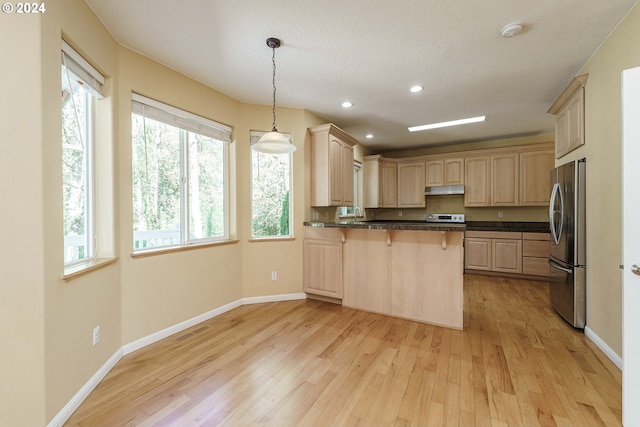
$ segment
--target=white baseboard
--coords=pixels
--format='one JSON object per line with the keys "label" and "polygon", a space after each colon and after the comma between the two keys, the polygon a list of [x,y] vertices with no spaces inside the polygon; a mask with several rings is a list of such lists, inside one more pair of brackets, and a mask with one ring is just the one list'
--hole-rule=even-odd
{"label": "white baseboard", "polygon": [[160,340],[207,320],[220,315],[242,305],[242,299],[240,299],[197,316],[141,338],[123,346],[122,348],[124,356]]}
{"label": "white baseboard", "polygon": [[67,421],[80,405],[124,355],[128,354],[204,321],[220,315],[228,311],[246,304],[251,304],[306,299],[306,293],[295,293],[257,297],[253,297],[243,298],[207,312],[124,345],[113,354],[108,360],[87,382],[49,423],[46,427],[61,427]]}
{"label": "white baseboard", "polygon": [[241,303],[244,305],[261,303],[287,301],[307,299],[306,293],[293,293],[291,294],[284,294],[268,296],[253,297],[243,298]]}
{"label": "white baseboard", "polygon": [[46,427],[61,427],[71,416],[78,408],[81,404],[123,356],[122,349],[118,349],[72,398],[54,418],[49,423]]}
{"label": "white baseboard", "polygon": [[623,361],[621,357],[612,349],[592,330],[587,326],[586,326],[584,330],[585,335],[616,365],[622,372],[623,369]]}

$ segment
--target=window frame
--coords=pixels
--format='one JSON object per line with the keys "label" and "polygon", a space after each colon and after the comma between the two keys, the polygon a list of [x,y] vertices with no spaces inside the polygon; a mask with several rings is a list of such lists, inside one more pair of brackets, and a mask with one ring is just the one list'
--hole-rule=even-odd
{"label": "window frame", "polygon": [[[136,114],[144,119],[150,119],[177,129],[179,136],[179,156],[177,160],[180,170],[179,184],[180,190],[179,199],[180,217],[180,242],[176,244],[140,247],[136,248],[135,218],[132,218],[132,246],[133,254],[137,255],[152,252],[164,252],[168,250],[201,246],[230,241],[230,145],[232,128],[228,126],[136,93],[132,93],[132,116]],[[200,135],[222,143],[222,166],[223,170],[222,175],[223,231],[222,235],[198,238],[190,238],[190,197],[189,193],[190,175],[189,134]],[[131,149],[134,149],[132,132],[132,142]],[[132,174],[135,167],[132,163]],[[135,191],[132,187],[132,198]],[[133,119],[131,127],[133,130]]]}
{"label": "window frame", "polygon": [[[83,91],[84,101],[84,123],[76,122],[77,127],[82,126],[80,139],[83,143],[84,189],[85,194],[83,224],[84,222],[84,241],[85,253],[83,257],[66,261],[67,247],[65,243],[68,237],[63,229],[63,266],[65,270],[72,269],[95,262],[97,258],[97,231],[96,192],[97,185],[95,153],[96,137],[95,133],[97,116],[96,111],[98,100],[103,99],[102,86],[104,82],[104,76],[100,73],[65,41],[61,39],[61,82],[63,94],[65,86],[69,86],[70,100],[77,121],[79,113],[73,99],[75,95],[72,86],[72,75],[74,81],[81,83],[78,88]],[[64,157],[64,141],[61,134],[61,153]],[[61,116],[65,107],[61,104]],[[64,127],[64,121],[62,117],[60,122]],[[61,166],[64,174],[64,165]],[[62,184],[64,193],[64,180]]]}
{"label": "window frame", "polygon": [[[255,241],[284,240],[294,238],[294,218],[293,187],[294,183],[293,176],[293,152],[277,154],[262,153],[258,152],[251,149],[250,158],[250,204],[251,208],[250,221],[250,240]],[[254,233],[253,221],[254,222],[254,172],[253,163],[254,155],[271,155],[288,156],[289,175],[288,184],[289,198],[288,205],[289,209],[288,218],[288,223],[289,233],[285,235],[256,236]],[[252,131],[250,133],[250,147],[252,147],[266,131]],[[280,132],[292,141],[292,133]]]}

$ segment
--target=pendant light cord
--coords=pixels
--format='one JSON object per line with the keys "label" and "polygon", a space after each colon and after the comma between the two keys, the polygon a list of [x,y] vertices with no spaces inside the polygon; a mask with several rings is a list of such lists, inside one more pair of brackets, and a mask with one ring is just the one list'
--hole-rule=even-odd
{"label": "pendant light cord", "polygon": [[273,117],[272,130],[273,132],[277,132],[276,123],[276,92],[275,77],[276,73],[275,52],[275,47],[272,47],[272,58],[273,72],[272,76],[273,92],[273,106],[272,111]]}

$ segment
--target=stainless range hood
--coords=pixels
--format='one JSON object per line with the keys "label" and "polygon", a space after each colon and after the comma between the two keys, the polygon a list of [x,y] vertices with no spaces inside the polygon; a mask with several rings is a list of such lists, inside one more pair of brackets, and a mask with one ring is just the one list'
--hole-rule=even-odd
{"label": "stainless range hood", "polygon": [[464,194],[464,185],[448,185],[446,186],[429,186],[425,187],[425,195],[459,195]]}

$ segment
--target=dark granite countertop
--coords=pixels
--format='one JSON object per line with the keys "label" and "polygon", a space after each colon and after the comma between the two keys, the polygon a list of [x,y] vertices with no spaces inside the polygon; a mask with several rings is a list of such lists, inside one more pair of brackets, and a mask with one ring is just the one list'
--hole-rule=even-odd
{"label": "dark granite countertop", "polygon": [[548,222],[505,222],[483,221],[466,221],[466,229],[470,231],[501,231],[524,232],[548,232],[550,231]]}
{"label": "dark granite countertop", "polygon": [[447,231],[464,232],[466,228],[465,224],[445,223],[429,223],[422,221],[355,221],[322,222],[314,221],[304,222],[305,226],[333,228],[351,228],[366,229],[389,230],[406,230],[429,231]]}

